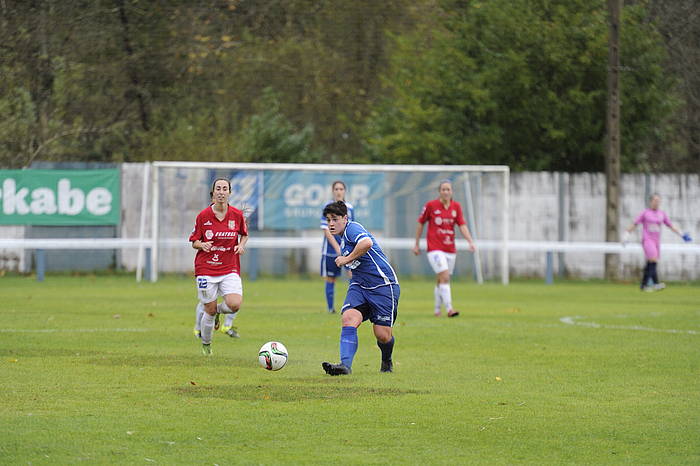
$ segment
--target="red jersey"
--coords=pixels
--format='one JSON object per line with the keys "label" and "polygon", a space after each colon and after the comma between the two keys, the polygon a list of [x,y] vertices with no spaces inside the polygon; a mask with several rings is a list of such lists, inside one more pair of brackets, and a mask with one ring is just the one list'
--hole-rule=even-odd
{"label": "red jersey", "polygon": [[195,259],[195,275],[219,276],[234,273],[240,274],[240,256],[234,253],[234,248],[239,242],[239,237],[248,235],[247,228],[242,211],[228,205],[228,210],[223,220],[217,220],[212,205],[198,213],[194,228],[189,238],[191,242],[197,240],[205,242],[212,241],[213,245],[209,253],[198,249]]}
{"label": "red jersey", "polygon": [[418,219],[419,223],[424,224],[428,221],[427,238],[427,251],[439,250],[449,253],[456,253],[455,240],[455,233],[454,229],[455,225],[463,225],[467,222],[465,222],[460,204],[452,200],[446,209],[438,198],[430,201],[425,204]]}

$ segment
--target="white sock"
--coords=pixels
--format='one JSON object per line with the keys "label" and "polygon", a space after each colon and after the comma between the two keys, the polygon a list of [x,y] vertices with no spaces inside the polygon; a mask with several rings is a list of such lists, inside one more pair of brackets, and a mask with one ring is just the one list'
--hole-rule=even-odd
{"label": "white sock", "polygon": [[204,313],[204,308],[203,304],[200,302],[196,305],[195,312],[195,330],[201,330],[201,320],[202,316]]}
{"label": "white sock", "polygon": [[238,313],[236,312],[237,313],[229,314],[225,314],[225,319],[224,326],[227,327],[231,327],[233,326],[233,322]]}
{"label": "white sock", "polygon": [[436,285],[434,289],[434,292],[435,314],[439,314],[441,311],[441,302],[442,304],[440,291],[437,285]]}
{"label": "white sock", "polygon": [[452,310],[451,291],[450,284],[449,283],[445,284],[439,284],[439,290],[442,301],[445,307],[448,312]]}
{"label": "white sock", "polygon": [[211,344],[213,330],[214,328],[214,323],[215,317],[206,313],[204,313],[201,320],[201,339],[203,344]]}

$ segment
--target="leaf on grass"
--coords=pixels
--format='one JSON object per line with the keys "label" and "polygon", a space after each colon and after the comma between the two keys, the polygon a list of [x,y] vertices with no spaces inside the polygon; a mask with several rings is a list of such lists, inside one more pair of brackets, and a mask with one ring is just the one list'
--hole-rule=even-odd
{"label": "leaf on grass", "polygon": [[190,381],[190,384],[193,385],[197,385],[194,381]]}

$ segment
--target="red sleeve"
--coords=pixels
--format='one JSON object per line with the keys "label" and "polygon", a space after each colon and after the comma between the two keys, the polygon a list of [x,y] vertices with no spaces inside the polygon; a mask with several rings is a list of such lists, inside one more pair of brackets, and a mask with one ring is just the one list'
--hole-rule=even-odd
{"label": "red sleeve", "polygon": [[200,220],[201,212],[197,217],[195,221],[195,225],[189,237],[189,241],[192,242],[196,240],[200,240],[202,237],[202,231],[201,224],[202,222]]}
{"label": "red sleeve", "polygon": [[246,236],[248,236],[248,227],[247,222],[243,214],[241,212],[240,215],[240,222],[241,226],[240,228],[239,235]]}
{"label": "red sleeve", "polygon": [[428,204],[426,203],[423,207],[419,216],[417,220],[417,222],[423,224],[429,220],[430,214],[430,209],[428,209]]}
{"label": "red sleeve", "polygon": [[457,214],[456,221],[457,225],[465,225],[466,223],[463,214],[461,206],[457,201],[455,204]]}

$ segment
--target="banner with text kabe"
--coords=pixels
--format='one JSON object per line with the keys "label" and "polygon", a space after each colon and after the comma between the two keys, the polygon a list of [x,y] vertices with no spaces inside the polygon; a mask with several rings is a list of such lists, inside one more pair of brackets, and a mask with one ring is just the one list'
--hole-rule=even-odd
{"label": "banner with text kabe", "polygon": [[116,169],[104,169],[100,170],[0,170],[0,225],[118,225],[120,218],[120,171]]}

